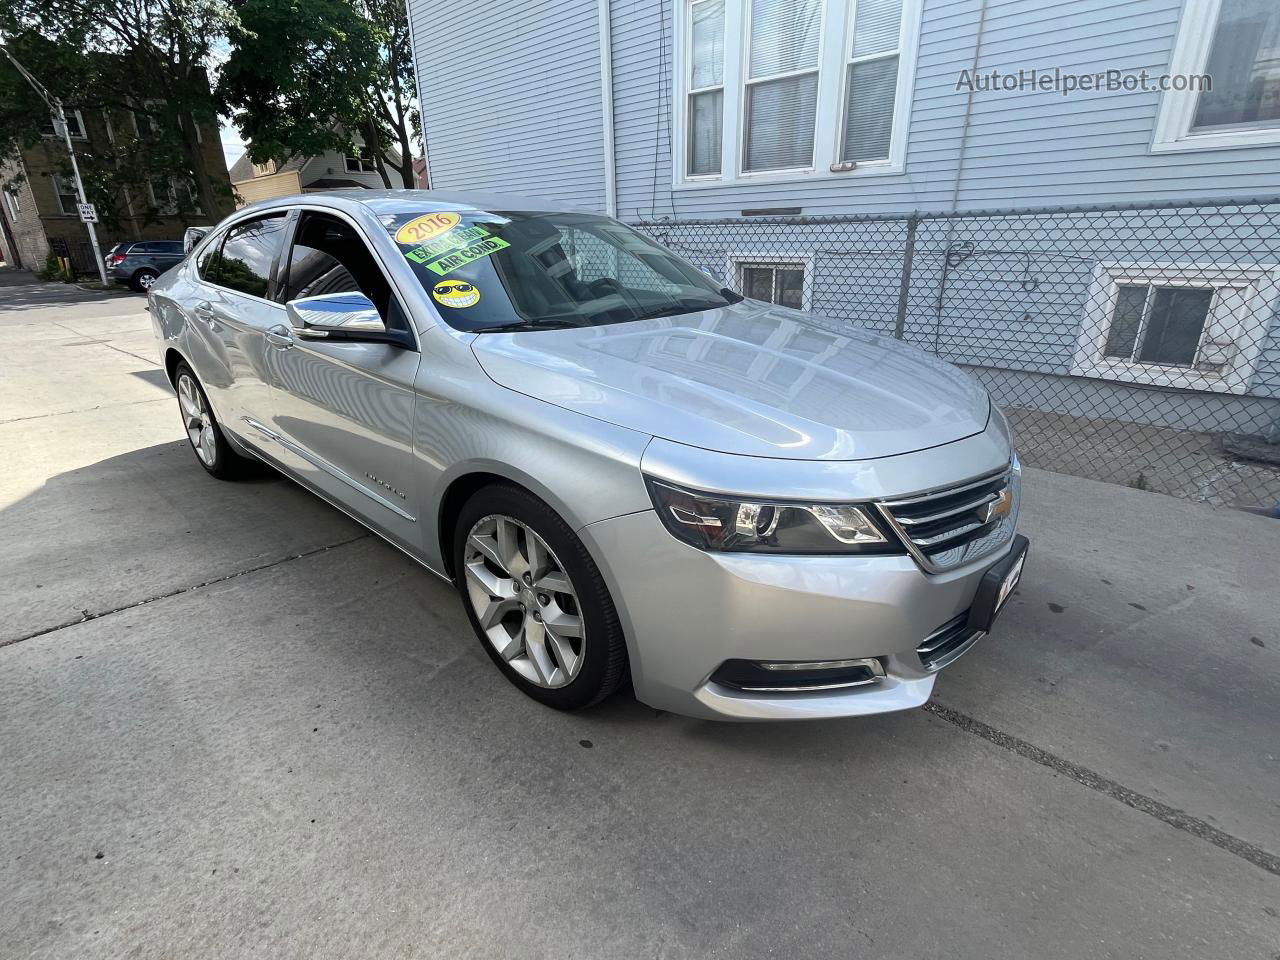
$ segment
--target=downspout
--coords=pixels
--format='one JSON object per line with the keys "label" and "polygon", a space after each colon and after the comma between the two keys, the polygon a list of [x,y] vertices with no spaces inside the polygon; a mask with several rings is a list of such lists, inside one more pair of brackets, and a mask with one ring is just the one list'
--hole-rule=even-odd
{"label": "downspout", "polygon": [[420,129],[423,154],[423,172],[428,189],[434,189],[434,181],[431,175],[427,140],[426,123],[423,114],[424,102],[421,91],[421,74],[420,63],[416,50],[416,42],[415,33],[409,0],[405,0],[406,8],[406,23],[409,35],[414,71],[415,88],[418,98]]}
{"label": "downspout", "polygon": [[[975,91],[975,85],[971,83],[968,93],[963,118],[956,173],[950,204],[950,212],[955,213],[958,207],[958,198],[961,186]],[[971,78],[976,80],[984,39],[988,0],[981,0],[979,19],[977,27],[975,47],[971,71]]]}
{"label": "downspout", "polygon": [[601,90],[606,214],[611,217],[617,216],[613,78],[610,0],[598,0],[600,66]]}
{"label": "downspout", "polygon": [[[944,244],[944,255],[935,307],[934,351],[939,349],[940,331],[950,269],[950,253],[955,227],[955,218],[949,218],[947,222]],[[971,83],[967,96],[963,117],[956,171],[949,208],[950,213],[956,213],[961,186],[975,91],[975,85]],[[984,39],[988,0],[981,0],[971,72],[971,80],[976,80]]]}

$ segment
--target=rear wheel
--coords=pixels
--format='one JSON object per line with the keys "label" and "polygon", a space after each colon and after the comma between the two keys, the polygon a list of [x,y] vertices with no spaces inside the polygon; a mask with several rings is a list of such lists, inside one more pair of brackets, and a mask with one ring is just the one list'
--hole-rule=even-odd
{"label": "rear wheel", "polygon": [[148,268],[144,268],[137,271],[132,277],[129,285],[136,291],[145,293],[151,288],[159,277],[157,272]]}
{"label": "rear wheel", "polygon": [[625,643],[616,612],[602,577],[583,544],[559,515],[532,494],[514,486],[494,485],[480,489],[464,506],[455,525],[453,557],[456,584],[469,618],[486,651],[511,682],[535,700],[560,709],[577,709],[597,702],[616,690],[626,671]]}
{"label": "rear wheel", "polygon": [[188,365],[184,361],[176,367],[174,381],[183,425],[193,452],[203,468],[217,478],[226,480],[239,478],[252,466],[252,462],[236,453],[225,438],[202,388]]}

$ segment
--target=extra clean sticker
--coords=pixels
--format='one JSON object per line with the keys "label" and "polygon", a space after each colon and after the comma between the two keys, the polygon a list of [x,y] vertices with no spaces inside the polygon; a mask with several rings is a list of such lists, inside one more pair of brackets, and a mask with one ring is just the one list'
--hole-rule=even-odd
{"label": "extra clean sticker", "polygon": [[399,228],[395,236],[396,243],[404,245],[416,245],[424,243],[450,231],[460,223],[461,215],[456,212],[434,212],[413,219]]}
{"label": "extra clean sticker", "polygon": [[462,308],[474,306],[480,299],[480,290],[470,283],[462,280],[443,280],[434,285],[431,292],[434,300],[441,305],[453,308]]}
{"label": "extra clean sticker", "polygon": [[441,236],[423,243],[414,249],[403,254],[405,258],[415,263],[422,264],[441,256],[458,248],[476,243],[491,236],[490,232],[485,226],[474,225],[458,227]]}

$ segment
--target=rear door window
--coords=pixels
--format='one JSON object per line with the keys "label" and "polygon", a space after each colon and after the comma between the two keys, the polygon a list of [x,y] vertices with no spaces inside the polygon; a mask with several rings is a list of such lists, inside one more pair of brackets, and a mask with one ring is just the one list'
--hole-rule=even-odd
{"label": "rear door window", "polygon": [[201,275],[212,282],[235,291],[262,298],[267,297],[275,265],[283,243],[286,218],[284,212],[237,224],[230,229],[221,245],[216,264],[216,279],[206,274],[201,264]]}

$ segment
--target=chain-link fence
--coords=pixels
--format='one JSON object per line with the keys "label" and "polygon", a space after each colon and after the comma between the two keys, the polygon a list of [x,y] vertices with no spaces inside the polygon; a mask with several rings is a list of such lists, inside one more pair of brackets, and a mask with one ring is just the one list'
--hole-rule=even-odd
{"label": "chain-link fence", "polygon": [[850,217],[766,217],[642,222],[638,227],[747,296],[824,313],[907,341],[966,368],[982,381],[1016,426],[1020,453],[1029,465],[1217,503],[1275,505],[1280,494],[1280,197],[1217,202]]}

